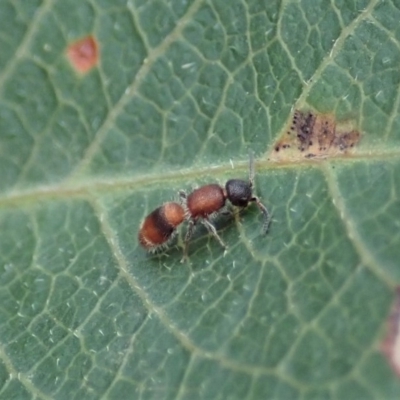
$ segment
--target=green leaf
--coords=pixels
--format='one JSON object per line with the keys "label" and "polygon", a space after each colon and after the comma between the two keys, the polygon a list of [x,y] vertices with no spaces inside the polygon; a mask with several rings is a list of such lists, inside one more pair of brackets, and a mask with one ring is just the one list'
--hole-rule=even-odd
{"label": "green leaf", "polygon": [[[348,0],[259,1],[85,0],[3,0],[0,7],[0,399],[397,399],[400,395],[400,382],[379,349],[387,326],[386,321],[400,277],[400,145],[399,0]],[[248,149],[256,152],[256,192],[274,216],[268,235],[261,235],[261,216],[254,205],[233,218],[222,216],[215,221],[219,234],[229,247],[226,254],[205,229],[199,227],[190,243],[190,263],[180,263],[185,223],[178,238],[166,252],[150,256],[138,245],[137,234],[142,218],[164,202],[177,198],[177,193],[211,182],[223,183],[230,178],[248,178]],[[273,159],[274,143],[283,135],[295,108],[333,114],[340,121],[351,122],[363,135],[356,150],[325,159]],[[66,53],[70,44],[90,34],[97,40],[100,56],[98,65],[84,75],[76,72]]]}

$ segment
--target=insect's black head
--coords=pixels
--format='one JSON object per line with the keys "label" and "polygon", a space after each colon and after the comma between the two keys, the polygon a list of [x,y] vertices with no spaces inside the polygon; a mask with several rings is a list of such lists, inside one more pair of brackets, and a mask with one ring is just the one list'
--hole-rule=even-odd
{"label": "insect's black head", "polygon": [[242,207],[246,207],[251,200],[252,202],[253,196],[252,185],[251,181],[247,181],[236,179],[232,179],[227,181],[225,187],[227,195],[228,200],[235,206]]}

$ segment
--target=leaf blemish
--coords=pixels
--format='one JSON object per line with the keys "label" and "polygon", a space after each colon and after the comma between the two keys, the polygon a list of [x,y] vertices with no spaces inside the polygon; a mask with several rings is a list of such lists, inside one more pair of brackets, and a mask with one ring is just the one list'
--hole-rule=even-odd
{"label": "leaf blemish", "polygon": [[95,67],[98,62],[99,56],[98,46],[96,41],[93,36],[88,36],[84,38],[74,42],[68,46],[67,51],[67,56],[71,64],[78,72],[83,74]]}
{"label": "leaf blemish", "polygon": [[396,374],[400,377],[400,287],[396,288],[395,296],[392,308],[387,321],[387,334],[380,347],[382,352],[393,369]]}
{"label": "leaf blemish", "polygon": [[[285,134],[274,144],[275,158],[283,159],[292,158],[290,159],[301,158],[325,158],[346,153],[360,142],[361,135],[359,131],[343,124],[338,125],[336,120],[332,114],[320,114],[315,112],[295,110],[288,129],[284,129]],[[289,150],[280,153],[278,158],[277,153],[283,150]]]}

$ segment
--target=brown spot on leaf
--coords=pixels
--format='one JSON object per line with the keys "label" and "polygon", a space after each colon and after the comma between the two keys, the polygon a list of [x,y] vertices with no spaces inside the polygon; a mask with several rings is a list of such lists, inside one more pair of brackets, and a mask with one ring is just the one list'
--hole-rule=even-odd
{"label": "brown spot on leaf", "polygon": [[295,133],[298,139],[299,143],[299,150],[303,151],[308,149],[311,136],[314,129],[314,126],[316,119],[315,115],[311,112],[305,113],[299,112],[301,111],[296,110],[293,117],[293,122],[292,129]]}
{"label": "brown spot on leaf", "polygon": [[389,363],[397,375],[400,377],[400,287],[396,287],[395,296],[391,311],[387,321],[387,332],[386,336],[384,340],[381,344],[381,350],[387,359]]}
{"label": "brown spot on leaf", "polygon": [[357,144],[360,139],[360,133],[355,130],[351,130],[353,131],[343,133],[339,135],[335,139],[335,145],[339,147],[340,150],[345,150],[352,147]]}
{"label": "brown spot on leaf", "polygon": [[286,149],[290,148],[290,142],[289,144],[290,139],[286,138],[283,139],[276,143],[274,148],[275,150],[275,152],[280,152],[278,151]]}
{"label": "brown spot on leaf", "polygon": [[[274,146],[275,152],[275,156],[280,159],[287,158],[293,159],[298,158],[325,158],[331,156],[346,153],[358,143],[361,137],[360,132],[356,130],[349,124],[338,122],[332,114],[320,114],[313,111],[305,111],[295,110],[292,118],[289,127],[285,129],[282,137],[278,139]],[[276,153],[282,150],[287,150],[280,152],[279,157]]]}
{"label": "brown spot on leaf", "polygon": [[98,46],[96,40],[92,36],[88,36],[69,45],[67,49],[67,56],[69,60],[72,65],[78,72],[82,73],[86,73],[96,65],[98,61],[99,55]]}

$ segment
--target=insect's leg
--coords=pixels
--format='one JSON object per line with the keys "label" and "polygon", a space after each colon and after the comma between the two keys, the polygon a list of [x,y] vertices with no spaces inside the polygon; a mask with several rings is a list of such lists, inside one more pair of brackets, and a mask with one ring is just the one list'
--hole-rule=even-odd
{"label": "insect's leg", "polygon": [[190,219],[188,223],[188,226],[184,241],[183,259],[182,257],[181,263],[188,259],[188,249],[189,243],[194,231],[195,225],[195,221],[192,219]]}
{"label": "insect's leg", "polygon": [[223,248],[227,248],[227,247],[218,234],[215,227],[214,226],[208,219],[203,219],[202,222],[206,227],[210,233],[214,236]]}
{"label": "insect's leg", "polygon": [[267,209],[258,197],[254,196],[251,200],[251,201],[255,202],[258,207],[263,215],[264,223],[263,221],[262,230],[263,233],[267,233],[268,231],[271,220],[271,215],[268,211]]}

